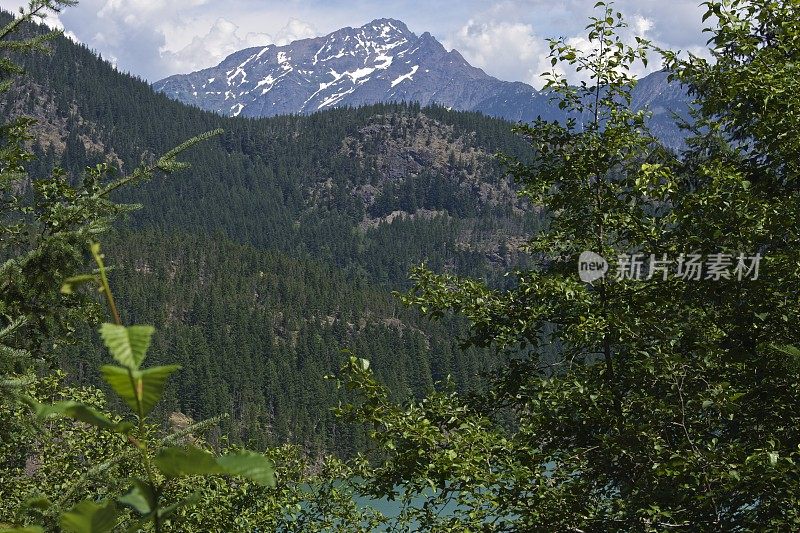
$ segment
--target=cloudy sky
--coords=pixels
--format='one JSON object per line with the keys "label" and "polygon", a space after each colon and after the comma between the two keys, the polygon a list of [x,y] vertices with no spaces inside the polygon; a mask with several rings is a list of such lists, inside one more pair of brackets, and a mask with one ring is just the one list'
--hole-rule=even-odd
{"label": "cloudy sky", "polygon": [[[458,49],[470,63],[501,79],[526,82],[540,87],[540,74],[549,68],[546,38],[563,36],[580,46],[586,23],[596,0],[436,0],[421,1],[375,0],[82,0],[77,7],[69,8],[51,22],[116,64],[118,68],[154,81],[172,74],[189,72],[214,65],[230,53],[249,46],[286,43],[297,39],[323,35],[345,26],[359,26],[376,18],[389,17],[404,21],[414,33],[430,32],[448,48]],[[613,5],[627,16],[631,31],[670,48],[697,52],[703,49],[700,0],[619,0]],[[16,10],[23,0],[0,0],[0,8]]]}

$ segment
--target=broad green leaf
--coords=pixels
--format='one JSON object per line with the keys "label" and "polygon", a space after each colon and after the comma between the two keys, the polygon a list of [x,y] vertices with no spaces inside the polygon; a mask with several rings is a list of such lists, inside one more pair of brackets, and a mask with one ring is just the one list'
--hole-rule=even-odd
{"label": "broad green leaf", "polygon": [[101,428],[123,433],[128,431],[132,427],[130,423],[123,422],[119,423],[113,422],[103,414],[88,406],[74,401],[64,401],[53,404],[42,404],[29,397],[25,397],[24,401],[31,406],[38,418],[46,418],[55,415],[66,416]]}
{"label": "broad green leaf", "polygon": [[137,372],[137,378],[141,380],[141,384],[136,387],[141,387],[142,393],[142,399],[144,414],[148,414],[161,398],[165,384],[170,375],[182,367],[179,365],[167,365],[149,368],[145,370]]}
{"label": "broad green leaf", "polygon": [[114,501],[102,502],[99,504],[89,500],[84,500],[76,505],[68,512],[63,514],[61,518],[61,528],[66,531],[72,533],[103,533],[112,530],[116,524],[118,513]]}
{"label": "broad green leaf", "polygon": [[111,387],[126,403],[133,411],[138,413],[139,409],[139,401],[138,403],[132,372],[125,368],[108,365],[104,365],[100,369],[104,379]]}
{"label": "broad green leaf", "polygon": [[173,447],[164,448],[160,451],[155,459],[155,463],[159,470],[167,477],[174,477],[194,475],[222,474],[224,472],[213,455],[196,447],[190,446],[185,448]]}
{"label": "broad green leaf", "polygon": [[155,460],[155,464],[166,477],[174,477],[194,475],[217,475],[224,474],[244,477],[265,486],[274,486],[275,482],[273,462],[260,454],[246,450],[232,453],[217,458],[210,453],[195,447],[189,447],[181,448],[174,447],[161,450]]}
{"label": "broad green leaf", "polygon": [[152,326],[140,325],[126,327],[105,322],[100,329],[100,334],[106,346],[115,360],[123,366],[134,369],[138,369],[143,361],[150,345],[152,336],[155,330]]}
{"label": "broad green leaf", "polygon": [[248,450],[243,450],[238,452],[232,453],[218,458],[217,462],[227,474],[244,477],[264,486],[275,486],[274,467],[274,463],[262,455]]}
{"label": "broad green leaf", "polygon": [[104,379],[121,398],[138,414],[142,416],[148,414],[161,398],[165,384],[170,375],[180,368],[180,365],[171,365],[154,367],[144,370],[129,370],[121,367],[105,365],[100,368]]}
{"label": "broad green leaf", "polygon": [[119,503],[135,510],[141,515],[146,515],[152,512],[156,504],[156,499],[155,494],[151,486],[147,483],[137,479],[133,480],[133,484],[127,493],[116,499]]}

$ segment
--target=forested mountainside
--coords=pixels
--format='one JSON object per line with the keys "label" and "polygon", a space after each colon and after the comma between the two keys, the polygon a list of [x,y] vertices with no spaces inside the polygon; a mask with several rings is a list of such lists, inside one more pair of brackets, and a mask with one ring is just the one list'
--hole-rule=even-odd
{"label": "forested mountainside", "polygon": [[[472,113],[407,105],[382,105],[266,119],[227,118],[180,104],[154,92],[145,82],[119,72],[82,46],[59,37],[51,55],[25,58],[26,80],[3,97],[3,113],[36,117],[39,160],[30,164],[34,175],[55,164],[78,176],[86,166],[107,161],[129,171],[143,154],[158,155],[196,134],[222,127],[224,134],[190,151],[186,158],[194,167],[174,178],[154,180],[118,198],[145,206],[126,223],[124,245],[108,245],[107,256],[116,269],[112,281],[130,321],[164,324],[156,339],[155,353],[166,360],[179,359],[184,369],[180,388],[172,390],[171,407],[196,418],[229,413],[228,430],[259,445],[289,440],[345,453],[360,446],[360,437],[335,426],[328,409],[339,399],[321,377],[338,366],[345,347],[369,358],[397,395],[418,394],[450,373],[461,389],[480,385],[478,373],[492,363],[487,352],[461,352],[454,344],[456,323],[427,324],[392,301],[389,290],[405,287],[409,267],[422,262],[439,269],[495,279],[498,270],[519,263],[516,246],[538,226],[538,215],[519,200],[493,155],[497,150],[525,159],[531,156],[525,143],[511,132],[511,124]],[[98,357],[86,350],[66,358],[74,379],[93,379],[72,362]]]}
{"label": "forested mountainside", "polygon": [[[231,417],[221,422],[222,431],[237,435],[254,448],[289,441],[304,445],[310,454],[333,450],[345,456],[368,442],[358,427],[338,422],[329,409],[346,398],[323,378],[340,368],[345,350],[369,355],[378,374],[400,399],[411,395],[419,397],[449,374],[460,389],[475,385],[475,377],[493,363],[484,350],[458,348],[457,339],[465,333],[461,322],[449,321],[433,323],[399,304],[387,291],[348,279],[336,268],[310,259],[300,260],[279,252],[233,243],[221,237],[161,233],[149,230],[124,233],[105,250],[116,266],[112,280],[126,322],[160,324],[149,354],[154,362],[175,362],[184,366],[180,378],[169,385],[164,408],[168,411],[180,411],[198,421],[225,412]],[[98,368],[97,364],[69,366],[76,373]],[[80,375],[81,380],[95,381],[91,375]],[[93,355],[79,360],[97,363]]]}
{"label": "forested mountainside", "polygon": [[27,59],[28,83],[6,96],[6,102],[24,101],[15,111],[39,118],[38,130],[47,141],[40,168],[55,161],[76,174],[87,164],[108,158],[128,169],[143,153],[160,154],[198,133],[223,127],[225,134],[188,155],[194,169],[182,179],[156,181],[123,198],[147,206],[132,221],[138,227],[155,226],[161,229],[226,234],[236,241],[310,255],[343,268],[366,272],[371,278],[395,286],[404,281],[409,266],[424,260],[435,266],[449,265],[479,274],[487,256],[497,261],[503,242],[513,242],[516,235],[528,234],[536,219],[520,207],[493,154],[500,151],[525,158],[529,155],[525,141],[511,133],[509,123],[480,115],[412,105],[379,105],[356,109],[338,109],[306,117],[286,116],[265,120],[225,118],[177,103],[153,92],[144,82],[119,73],[81,46],[59,38],[50,57]]}

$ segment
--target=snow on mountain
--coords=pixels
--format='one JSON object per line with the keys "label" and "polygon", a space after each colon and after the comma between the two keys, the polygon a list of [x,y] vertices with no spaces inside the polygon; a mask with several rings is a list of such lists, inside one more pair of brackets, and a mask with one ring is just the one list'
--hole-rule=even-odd
{"label": "snow on mountain", "polygon": [[[189,74],[172,76],[154,83],[154,88],[179,101],[230,116],[262,117],[284,114],[306,114],[339,106],[356,106],[380,102],[415,101],[423,105],[435,103],[457,110],[472,110],[514,121],[530,121],[540,115],[548,119],[557,119],[562,115],[549,101],[548,97],[525,83],[501,81],[472,66],[455,50],[449,52],[428,32],[417,37],[403,22],[392,19],[378,19],[358,28],[344,28],[323,37],[300,40],[281,47],[273,45],[245,49],[230,55],[217,66]],[[636,100],[661,109],[666,114],[656,123],[671,144],[677,133],[667,119],[670,111],[685,112],[685,102],[674,90],[667,91],[670,108],[660,105],[659,91],[667,86],[663,76],[650,75],[648,83],[639,84],[648,90]]]}

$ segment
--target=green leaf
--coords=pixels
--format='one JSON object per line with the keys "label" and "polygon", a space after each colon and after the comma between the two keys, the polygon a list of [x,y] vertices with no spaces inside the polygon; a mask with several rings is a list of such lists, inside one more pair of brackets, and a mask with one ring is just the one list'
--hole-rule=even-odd
{"label": "green leaf", "polygon": [[133,379],[132,372],[125,368],[108,365],[104,365],[100,369],[104,379],[111,387],[128,405],[133,411],[138,413],[139,409],[139,405]]}
{"label": "green leaf", "polygon": [[0,533],[44,533],[44,529],[39,526],[27,526],[25,527],[14,528],[6,529],[7,528],[0,529]]}
{"label": "green leaf", "polygon": [[779,453],[776,451],[770,451],[772,452],[768,452],[768,456],[770,464],[774,466],[778,463]]}
{"label": "green leaf", "polygon": [[61,518],[61,528],[66,531],[72,533],[103,533],[112,530],[116,524],[117,518],[119,514],[113,501],[98,504],[90,500],[84,500],[76,505],[68,512],[63,514]]}
{"label": "green leaf", "polygon": [[112,388],[135,412],[141,416],[148,414],[161,398],[165,384],[170,375],[180,368],[180,365],[172,365],[153,367],[142,371],[107,365],[103,365],[100,370],[105,380]]}
{"label": "green leaf", "polygon": [[23,506],[26,509],[30,509],[47,510],[52,506],[52,502],[48,498],[44,496],[39,496],[37,497],[28,498],[24,503]]}
{"label": "green leaf", "polygon": [[370,364],[369,360],[363,358],[359,358],[355,356],[351,356],[350,359],[351,363],[361,370],[365,371],[369,369]]}
{"label": "green leaf", "polygon": [[244,477],[264,486],[274,486],[275,482],[273,462],[260,454],[246,450],[236,452],[217,458],[212,454],[195,447],[190,446],[183,448],[173,447],[161,449],[154,462],[159,469],[166,477],[175,477],[197,475],[219,475],[224,474]]}
{"label": "green leaf", "polygon": [[800,349],[794,346],[786,345],[772,345],[773,348],[783,353],[791,356],[800,358]]}
{"label": "green leaf", "polygon": [[64,416],[102,428],[121,433],[127,432],[132,426],[130,423],[124,422],[117,423],[113,422],[103,414],[90,407],[78,402],[72,401],[64,401],[53,404],[42,404],[29,397],[22,398],[34,411],[38,418],[47,418],[55,415]]}
{"label": "green leaf", "polygon": [[248,450],[243,450],[238,452],[232,453],[218,458],[217,462],[227,474],[244,477],[264,486],[275,486],[274,467],[274,463],[262,455]]}
{"label": "green leaf", "polygon": [[127,493],[116,499],[119,503],[135,510],[141,515],[146,515],[152,512],[156,505],[156,498],[155,493],[150,485],[140,480],[136,479]]}
{"label": "green leaf", "polygon": [[166,365],[149,368],[145,370],[137,372],[138,376],[142,384],[142,399],[144,414],[148,414],[161,398],[165,384],[170,375],[180,369],[181,365]]}
{"label": "green leaf", "polygon": [[152,326],[140,325],[126,327],[105,322],[100,329],[100,334],[106,346],[115,360],[122,365],[134,369],[138,369],[143,361],[150,345],[152,336],[155,330]]}
{"label": "green leaf", "polygon": [[74,289],[78,286],[87,283],[94,282],[98,282],[98,277],[93,274],[85,274],[81,275],[75,276],[69,278],[64,281],[59,291],[63,294],[72,294]]}
{"label": "green leaf", "polygon": [[184,448],[174,447],[170,447],[162,449],[155,459],[155,463],[159,470],[167,477],[176,477],[192,475],[198,475],[219,474],[224,473],[222,469],[217,463],[213,455],[196,447],[190,446]]}

